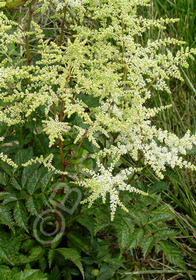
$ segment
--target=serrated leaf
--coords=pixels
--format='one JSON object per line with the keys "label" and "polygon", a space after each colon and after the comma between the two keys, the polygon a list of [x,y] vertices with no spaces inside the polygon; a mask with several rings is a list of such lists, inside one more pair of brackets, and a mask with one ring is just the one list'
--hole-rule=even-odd
{"label": "serrated leaf", "polygon": [[0,265],[0,276],[2,280],[10,279],[11,271],[9,267],[5,265]]}
{"label": "serrated leaf", "polygon": [[26,186],[28,193],[32,195],[33,194],[40,179],[42,174],[42,170],[40,169],[36,170],[34,171],[36,172],[31,173],[31,177],[30,175],[28,182],[27,183],[27,188]]}
{"label": "serrated leaf", "polygon": [[154,232],[154,236],[160,240],[161,239],[165,239],[173,237],[177,235],[178,233],[177,231],[170,229],[162,229],[160,230],[155,233]]}
{"label": "serrated leaf", "polygon": [[53,176],[54,172],[50,171],[52,172],[48,172],[47,170],[47,172],[41,180],[41,182],[40,180],[42,192],[44,192],[46,188],[51,180],[52,176]]}
{"label": "serrated leaf", "polygon": [[12,186],[16,189],[19,190],[23,189],[22,188],[16,179],[13,177],[11,181]]}
{"label": "serrated leaf", "polygon": [[140,210],[136,208],[137,209],[131,209],[131,212],[130,210],[129,214],[132,219],[134,219],[134,222],[139,226],[141,226],[142,225],[141,220],[142,214]]}
{"label": "serrated leaf", "polygon": [[153,209],[153,213],[167,213],[171,214],[170,210],[168,206],[169,205],[164,204],[166,205],[162,205],[158,207],[154,210]]}
{"label": "serrated leaf", "polygon": [[14,218],[16,222],[19,226],[23,228],[28,232],[27,225],[27,218],[26,213],[23,208],[20,202],[18,200],[14,209]]}
{"label": "serrated leaf", "polygon": [[14,201],[17,201],[17,197],[13,194],[12,196],[11,192],[4,200],[3,203],[4,205]]}
{"label": "serrated leaf", "polygon": [[127,225],[124,225],[124,226],[120,228],[118,235],[118,243],[120,248],[123,249],[127,247],[129,243],[131,238],[130,235],[130,230]]}
{"label": "serrated leaf", "polygon": [[51,208],[51,204],[49,202],[47,195],[46,195],[43,193],[41,193],[41,199],[43,204],[49,208]]}
{"label": "serrated leaf", "polygon": [[86,241],[85,239],[81,237],[81,235],[75,232],[76,233],[69,232],[67,235],[68,240],[71,241],[72,244],[80,250],[81,250],[87,254],[89,253],[89,247],[87,243],[87,239]]}
{"label": "serrated leaf", "polygon": [[182,268],[185,268],[185,263],[184,263],[181,251],[174,245],[167,241],[161,241],[159,242],[161,249],[162,247],[163,253],[164,253],[167,260],[171,263],[177,265]]}
{"label": "serrated leaf", "polygon": [[45,249],[41,248],[43,247],[37,246],[33,248],[32,248],[31,252],[27,259],[27,262],[32,262],[38,260],[41,255],[43,255],[43,250]]}
{"label": "serrated leaf", "polygon": [[26,162],[32,158],[33,156],[33,150],[31,146],[30,148],[26,149],[22,149],[17,152],[15,156],[15,163],[18,165],[20,165]]}
{"label": "serrated leaf", "polygon": [[158,254],[159,254],[160,250],[161,252],[161,247],[159,243],[155,243],[155,253]]}
{"label": "serrated leaf", "polygon": [[105,280],[112,279],[113,276],[115,272],[115,270],[116,269],[112,268],[106,264],[103,264],[100,269],[99,274],[99,278],[97,279],[101,280]]}
{"label": "serrated leaf", "polygon": [[9,176],[12,176],[13,172],[13,167],[12,167],[5,162],[1,161],[0,164],[0,169],[5,171]]}
{"label": "serrated leaf", "polygon": [[29,212],[33,215],[34,215],[38,216],[39,214],[38,210],[39,211],[37,204],[35,200],[32,196],[28,196],[27,200],[26,201],[26,206]]}
{"label": "serrated leaf", "polygon": [[49,267],[51,270],[52,263],[54,259],[55,255],[55,251],[53,250],[49,250],[48,255],[48,259]]}
{"label": "serrated leaf", "polygon": [[123,220],[121,224],[122,225],[119,225],[117,233],[119,247],[122,249],[126,248],[129,244],[131,240],[132,235],[134,230],[134,225],[132,224],[127,225],[127,223]]}
{"label": "serrated leaf", "polygon": [[15,232],[14,227],[14,223],[11,215],[9,211],[6,207],[7,206],[0,205],[0,223],[3,224],[7,225],[13,232],[13,233]]}
{"label": "serrated leaf", "polygon": [[142,244],[142,250],[144,257],[145,259],[146,257],[151,251],[153,247],[154,243],[154,238],[151,236],[146,236],[146,238],[145,238],[143,243]]}
{"label": "serrated leaf", "polygon": [[45,280],[49,279],[45,276],[45,274],[40,271],[36,269],[28,269],[28,268],[14,275],[14,276],[13,280]]}
{"label": "serrated leaf", "polygon": [[159,214],[154,214],[150,215],[153,217],[149,219],[148,224],[156,223],[166,221],[172,220],[173,219],[173,215],[172,215],[169,213],[157,213]]}
{"label": "serrated leaf", "polygon": [[0,192],[0,200],[4,200],[6,197],[10,195],[10,193],[8,192]]}
{"label": "serrated leaf", "polygon": [[94,236],[94,230],[95,232],[94,225],[95,221],[92,216],[88,216],[86,212],[85,215],[80,216],[77,220],[77,222],[78,222],[83,226],[87,228],[91,235],[92,236]]}
{"label": "serrated leaf", "polygon": [[6,253],[3,248],[0,247],[0,258],[1,258],[7,262],[12,265],[14,265],[12,261],[11,262],[10,257],[9,259]]}
{"label": "serrated leaf", "polygon": [[77,266],[81,273],[83,277],[84,280],[84,273],[83,266],[82,266],[80,254],[79,255],[78,251],[72,248],[59,248],[57,249],[56,250],[56,251],[63,255],[65,259],[66,261],[66,259],[70,260]]}
{"label": "serrated leaf", "polygon": [[150,216],[152,217],[149,220],[148,224],[153,223],[161,222],[166,221],[172,220],[174,217],[173,213],[171,213],[167,206],[163,205],[165,206],[161,206],[152,211]]}
{"label": "serrated leaf", "polygon": [[144,232],[143,228],[137,228],[134,232],[132,236],[129,249],[131,250],[132,249],[142,245],[143,237],[144,239]]}
{"label": "serrated leaf", "polygon": [[152,194],[152,193],[156,193],[161,192],[168,189],[169,188],[169,184],[165,182],[161,181],[159,182],[157,182],[154,184],[153,185],[151,188],[149,193]]}
{"label": "serrated leaf", "polygon": [[33,164],[28,166],[27,166],[23,169],[21,181],[22,187],[24,187],[34,171],[38,168],[40,164]]}
{"label": "serrated leaf", "polygon": [[8,181],[8,175],[4,172],[0,172],[0,184],[6,186]]}
{"label": "serrated leaf", "polygon": [[107,227],[108,225],[109,227],[109,223],[106,211],[102,209],[97,208],[97,210],[95,207],[94,211],[92,211],[96,218],[95,220],[94,227],[94,235],[98,234],[96,233],[103,229]]}
{"label": "serrated leaf", "polygon": [[[48,277],[48,280],[55,280],[53,279],[57,280],[61,280],[62,279],[61,274],[61,272],[58,266],[56,264],[53,269],[51,271]],[[66,278],[69,279],[71,278]]]}

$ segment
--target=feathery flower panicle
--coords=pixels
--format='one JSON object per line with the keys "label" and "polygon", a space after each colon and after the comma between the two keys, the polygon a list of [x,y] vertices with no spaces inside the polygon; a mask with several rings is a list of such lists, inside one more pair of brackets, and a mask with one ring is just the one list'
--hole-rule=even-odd
{"label": "feathery flower panicle", "polygon": [[62,122],[59,121],[58,117],[56,117],[56,119],[49,118],[49,120],[43,121],[44,129],[43,127],[43,131],[49,136],[50,143],[49,141],[49,147],[50,147],[55,144],[55,139],[61,139],[63,142],[63,134],[67,134],[71,128],[68,123]]}
{"label": "feathery flower panicle", "polygon": [[141,171],[136,168],[130,168],[126,170],[122,170],[121,172],[116,175],[112,175],[113,167],[112,166],[107,169],[101,164],[99,160],[97,160],[97,164],[100,170],[96,173],[95,171],[89,171],[90,179],[89,178],[79,182],[79,184],[90,189],[90,196],[86,199],[81,202],[84,203],[89,202],[89,208],[95,200],[101,197],[104,204],[106,201],[106,194],[109,193],[110,195],[111,220],[115,219],[114,218],[117,206],[120,206],[123,210],[128,211],[128,210],[119,199],[119,191],[125,191],[138,193],[143,195],[147,195],[146,193],[134,187],[132,187],[125,183],[128,178],[128,176],[132,174],[136,171]]}
{"label": "feathery flower panicle", "polygon": [[[121,191],[144,193],[128,184],[129,177],[142,172],[143,167],[148,166],[162,180],[167,166],[185,168],[196,170],[196,166],[187,161],[184,157],[196,144],[196,137],[188,131],[181,139],[172,133],[152,125],[152,119],[160,112],[170,108],[170,104],[156,108],[149,107],[148,102],[155,91],[172,94],[168,81],[174,78],[183,81],[180,68],[188,68],[188,59],[196,55],[196,50],[183,47],[184,42],[172,38],[149,40],[144,41],[142,36],[152,28],[159,30],[165,30],[168,24],[175,23],[177,19],[164,19],[152,20],[137,15],[137,6],[150,6],[150,0],[114,0],[110,1],[100,0],[51,0],[41,0],[35,4],[28,32],[24,30],[22,23],[9,20],[4,13],[0,11],[0,123],[11,128],[14,136],[16,126],[30,124],[31,133],[36,137],[39,133],[49,141],[49,151],[58,151],[60,142],[62,144],[61,158],[67,154],[66,145],[73,145],[74,149],[73,157],[79,163],[86,151],[94,162],[97,168],[87,170],[89,177],[83,180],[79,179],[82,174],[81,168],[77,175],[79,183],[90,191],[90,195],[83,202],[88,202],[90,206],[100,197],[104,204],[108,193],[110,197],[111,217],[113,219],[118,205],[128,211],[119,197]],[[26,166],[38,162],[58,174],[69,175],[67,170],[59,170],[55,164],[56,155],[48,153],[31,159],[22,165]],[[141,169],[137,165],[119,170],[119,163],[124,155],[129,155],[135,163],[139,162]],[[15,167],[15,163],[4,154],[0,152],[0,159]],[[177,50],[174,54],[170,50],[170,45],[175,45]],[[47,29],[54,20],[54,32]],[[38,15],[45,14],[44,24]],[[6,136],[0,134],[0,140],[6,141]],[[27,38],[31,40],[30,45]]]}

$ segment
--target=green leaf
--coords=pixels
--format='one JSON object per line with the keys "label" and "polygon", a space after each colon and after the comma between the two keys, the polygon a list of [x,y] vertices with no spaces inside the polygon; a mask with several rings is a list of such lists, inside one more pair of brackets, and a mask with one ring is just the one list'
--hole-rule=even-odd
{"label": "green leaf", "polygon": [[12,261],[11,262],[10,257],[9,259],[6,253],[3,248],[0,247],[0,258],[1,258],[7,262],[12,265],[14,265]]}
{"label": "green leaf", "polygon": [[86,104],[87,104],[88,107],[96,107],[100,106],[99,99],[99,98],[92,96],[94,95],[89,95],[81,93],[78,95],[78,98],[84,102]]}
{"label": "green leaf", "polygon": [[7,206],[0,205],[0,223],[3,224],[7,225],[13,232],[14,233],[15,233],[14,224],[12,217],[9,210],[5,207]]}
{"label": "green leaf", "polygon": [[24,210],[20,201],[17,201],[16,205],[14,209],[14,218],[16,222],[19,226],[23,228],[28,232],[27,225],[27,218],[25,210]]}
{"label": "green leaf", "polygon": [[153,213],[151,214],[152,218],[150,219],[149,220],[148,224],[156,223],[166,221],[172,220],[173,219],[173,215],[169,213],[156,213],[158,214]]}
{"label": "green leaf", "polygon": [[76,233],[71,232],[70,231],[67,235],[68,240],[72,242],[71,243],[75,246],[80,250],[81,250],[87,254],[88,254],[90,249],[88,243],[88,241],[86,239],[82,238],[80,234],[75,232]]}
{"label": "green leaf", "polygon": [[2,280],[10,279],[9,275],[10,276],[11,275],[11,271],[9,267],[5,265],[0,265],[0,276]]}
{"label": "green leaf", "polygon": [[38,169],[40,170],[35,170],[33,174],[32,172],[31,175],[27,183],[27,188],[26,186],[28,193],[32,195],[33,194],[40,179],[42,174],[42,169]]}
{"label": "green leaf", "polygon": [[9,193],[9,195],[7,195],[7,198],[6,196],[3,202],[4,205],[14,201],[17,201],[17,196],[16,196],[13,194]]}
{"label": "green leaf", "polygon": [[48,255],[48,259],[49,267],[51,270],[52,263],[54,259],[55,255],[55,251],[53,250],[49,250]]}
{"label": "green leaf", "polygon": [[8,182],[8,175],[4,172],[0,172],[0,184],[6,186]]}
{"label": "green leaf", "polygon": [[53,269],[51,271],[48,277],[48,280],[55,280],[53,279],[57,280],[61,280],[62,279],[61,274],[61,273],[60,269],[56,264]]}
{"label": "green leaf", "polygon": [[43,204],[49,208],[51,208],[51,204],[49,203],[48,196],[43,193],[41,193],[41,200]]}
{"label": "green leaf", "polygon": [[159,182],[157,182],[154,184],[153,185],[151,188],[149,193],[152,194],[152,193],[156,193],[164,191],[168,189],[169,188],[169,184],[165,182],[161,181]]}
{"label": "green leaf", "polygon": [[33,248],[32,247],[31,252],[27,259],[27,262],[31,262],[39,260],[39,258],[43,255],[44,251],[44,250],[41,246],[37,246]]}
{"label": "green leaf", "polygon": [[109,226],[109,222],[107,214],[108,214],[105,209],[96,208],[92,210],[91,210],[94,216],[96,217],[94,225],[94,235],[98,234],[96,233],[98,232]]}
{"label": "green leaf", "polygon": [[16,179],[13,177],[11,181],[12,186],[16,189],[19,190],[23,189],[22,188]]}
{"label": "green leaf", "polygon": [[134,232],[132,236],[129,249],[131,250],[132,249],[142,245],[143,237],[144,239],[144,232],[143,228],[137,228]]}
{"label": "green leaf", "polygon": [[51,180],[52,176],[53,176],[54,172],[48,172],[47,170],[47,172],[41,180],[41,182],[40,180],[42,192],[44,192],[46,188]]}
{"label": "green leaf", "polygon": [[22,187],[24,187],[27,182],[34,172],[39,166],[41,164],[34,164],[27,166],[23,169],[21,181]]}
{"label": "green leaf", "polygon": [[0,201],[3,200],[11,194],[8,192],[0,192]]}
{"label": "green leaf", "polygon": [[163,205],[165,206],[161,206],[157,208],[151,212],[151,218],[149,220],[148,224],[160,222],[172,220],[174,217],[174,216],[170,211],[167,206]]}
{"label": "green leaf", "polygon": [[160,241],[159,243],[168,261],[173,264],[177,265],[182,268],[185,268],[185,264],[183,260],[182,253],[178,248],[169,242],[167,241]]}
{"label": "green leaf", "polygon": [[161,239],[167,239],[175,236],[179,233],[177,231],[170,229],[161,229],[159,230],[155,233],[154,234],[155,237],[160,240]]}
{"label": "green leaf", "polygon": [[28,264],[32,262],[37,262],[41,260],[45,251],[44,248],[36,246],[36,247],[31,248],[30,250],[30,254],[29,256],[25,254],[26,255],[21,255],[21,253],[18,257],[17,255],[17,264]]}
{"label": "green leaf", "polygon": [[134,208],[130,210],[129,214],[130,218],[131,218],[133,219],[135,224],[136,224],[140,227],[142,224],[142,220],[141,222],[142,216],[142,212],[139,207],[135,208]]}
{"label": "green leaf", "polygon": [[84,273],[83,266],[82,266],[80,254],[79,255],[78,251],[72,248],[59,248],[57,249],[56,250],[56,251],[63,255],[65,259],[66,260],[70,260],[77,266],[81,273],[83,277],[84,280]]}
{"label": "green leaf", "polygon": [[17,152],[15,156],[15,163],[18,165],[20,165],[26,162],[32,158],[33,156],[33,150],[31,146],[30,148],[26,149],[22,149]]}
{"label": "green leaf", "polygon": [[100,269],[99,274],[99,278],[97,279],[102,280],[103,280],[114,279],[112,278],[115,272],[115,270],[116,269],[112,268],[106,264],[103,264]]}
{"label": "green leaf", "polygon": [[132,223],[127,224],[125,220],[123,218],[117,229],[117,234],[119,247],[122,249],[126,248],[130,243],[132,235],[134,231],[134,224]]}
{"label": "green leaf", "polygon": [[131,239],[130,233],[131,235],[129,227],[126,224],[120,228],[118,234],[118,243],[120,248],[123,249],[127,247]]}
{"label": "green leaf", "polygon": [[151,251],[153,247],[154,243],[154,238],[152,236],[148,235],[144,240],[141,247],[142,247],[142,251],[143,251],[144,258],[146,258],[146,257]]}
{"label": "green leaf", "polygon": [[28,196],[26,202],[26,206],[29,212],[33,215],[34,215],[38,216],[39,214],[39,210],[37,204],[35,200],[32,196]]}
{"label": "green leaf", "polygon": [[1,161],[0,164],[0,169],[5,171],[9,176],[12,176],[13,172],[13,168],[5,162]]}
{"label": "green leaf", "polygon": [[91,235],[92,236],[94,236],[94,230],[95,232],[94,225],[95,221],[91,215],[90,217],[87,213],[86,211],[86,213],[78,218],[77,221],[79,223],[83,226],[87,228]]}
{"label": "green leaf", "polygon": [[35,244],[35,241],[32,239],[28,239],[22,242],[22,246],[21,247],[24,252],[28,253]]}
{"label": "green leaf", "polygon": [[18,273],[14,275],[13,280],[48,280],[48,279],[45,274],[36,269],[25,269],[25,270]]}
{"label": "green leaf", "polygon": [[82,147],[90,153],[94,153],[95,148],[94,147],[93,145],[89,140],[85,138],[83,142],[82,143]]}

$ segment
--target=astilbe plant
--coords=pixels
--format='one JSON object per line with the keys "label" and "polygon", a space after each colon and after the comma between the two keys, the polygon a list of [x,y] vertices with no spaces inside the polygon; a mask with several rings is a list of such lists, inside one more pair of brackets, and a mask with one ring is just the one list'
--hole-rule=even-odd
{"label": "astilbe plant", "polygon": [[[170,105],[152,109],[148,105],[148,101],[154,91],[171,93],[167,82],[174,78],[182,80],[179,67],[188,67],[187,59],[192,57],[196,50],[182,47],[183,42],[168,38],[163,40],[159,39],[153,41],[149,39],[143,44],[143,35],[150,29],[165,29],[167,25],[177,20],[171,19],[162,19],[157,20],[147,19],[137,15],[137,6],[148,6],[149,1],[132,0],[112,1],[69,1],[27,1],[27,24],[19,19],[14,21],[8,19],[5,12],[1,11],[0,16],[0,84],[1,88],[0,101],[0,120],[2,128],[1,144],[8,142],[10,134],[14,135],[16,127],[31,123],[32,135],[46,135],[48,139],[48,154],[43,154],[29,160],[22,165],[26,166],[38,162],[57,174],[62,175],[62,180],[73,175],[67,170],[67,166],[77,158],[79,163],[85,157],[96,159],[96,166],[92,168],[79,169],[75,171],[75,180],[82,187],[89,190],[89,194],[83,203],[88,202],[90,206],[98,198],[102,198],[104,204],[108,192],[110,196],[111,216],[113,220],[118,205],[126,210],[119,197],[121,191],[144,193],[132,186],[132,182],[146,166],[152,169],[156,176],[163,180],[167,166],[193,169],[195,171],[196,167],[182,157],[196,144],[196,135],[191,135],[189,130],[181,139],[171,132],[163,130],[151,124],[151,119],[157,115],[160,111],[169,109]],[[120,157],[129,154],[136,165],[125,168],[119,168]],[[1,160],[8,163],[16,169],[18,165],[2,151],[0,155]],[[92,148],[90,154],[87,148],[79,158],[79,151],[85,139]],[[67,139],[72,139],[73,152],[65,156]],[[55,150],[59,150],[62,168],[54,162],[58,160]],[[41,15],[49,18],[42,30]],[[170,52],[169,46],[173,44],[177,46],[175,55]],[[51,25],[53,32],[49,33]]]}

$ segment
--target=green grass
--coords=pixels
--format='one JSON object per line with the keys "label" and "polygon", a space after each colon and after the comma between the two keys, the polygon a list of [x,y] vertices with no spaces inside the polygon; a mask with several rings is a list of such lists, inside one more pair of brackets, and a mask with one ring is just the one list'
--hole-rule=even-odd
{"label": "green grass", "polygon": [[[161,123],[164,128],[175,132],[178,136],[183,136],[187,129],[190,129],[192,133],[196,133],[196,118],[195,114],[196,110],[196,65],[195,61],[190,61],[190,65],[189,69],[181,69],[182,76],[184,79],[184,83],[176,81],[171,81],[170,86],[172,90],[172,95],[166,94],[163,96],[157,95],[154,101],[156,105],[172,103],[173,109],[162,113],[160,120]],[[179,18],[179,22],[168,26],[167,30],[162,31],[161,34],[154,34],[154,36],[165,37],[169,36],[186,42],[186,46],[192,47],[196,48],[196,25],[193,23],[196,19],[196,2],[193,0],[151,0],[152,7],[151,12],[151,17],[156,18]]]}
{"label": "green grass", "polygon": [[196,28],[194,23],[196,19],[196,15],[195,8],[196,4],[194,0],[155,0],[151,2],[154,3],[154,12],[155,10],[157,16],[160,17],[162,16],[167,17],[179,18],[180,20],[177,25],[173,26],[170,27],[169,32],[168,34],[173,36],[179,39],[181,39],[187,42],[190,47],[195,47],[196,45],[195,37],[196,35]]}
{"label": "green grass", "polygon": [[[195,188],[196,178],[196,174],[189,171],[184,171],[177,169],[173,172],[167,172],[167,179],[170,184],[170,190],[162,196],[164,202],[165,202],[171,206],[171,211],[175,213],[176,219],[176,226],[180,229],[182,236],[174,242],[183,250],[187,257],[187,266],[191,270],[196,268],[196,244],[195,240],[196,234],[196,193]],[[190,129],[192,133],[196,134],[196,62],[191,60],[189,70],[181,69],[184,82],[171,81],[172,95],[166,94],[165,95],[155,94],[153,101],[154,105],[156,105],[172,103],[173,108],[163,112],[159,115],[158,119],[160,126],[170,131],[174,131],[178,136],[183,136],[187,129]],[[170,27],[166,30],[162,31],[162,34],[154,34],[154,36],[165,37],[167,36],[186,41],[186,45],[190,47],[196,47],[196,26],[194,23],[196,20],[196,1],[192,0],[152,0],[151,17],[156,18],[165,17],[172,18],[180,18],[179,22],[175,24],[170,24]],[[188,157],[196,164],[196,149],[194,149],[192,153]],[[165,280],[169,278],[161,278]],[[190,279],[193,279],[190,274]]]}
{"label": "green grass", "polygon": [[[179,238],[172,240],[182,251],[185,256],[186,264],[189,272],[186,276],[176,272],[176,278],[170,277],[164,270],[164,256],[158,260],[154,256],[153,260],[160,264],[158,273],[154,272],[150,277],[155,277],[152,279],[194,279],[191,271],[196,270],[196,192],[195,188],[196,180],[196,174],[187,170],[183,171],[181,169],[167,170],[166,180],[170,186],[169,190],[162,193],[162,203],[167,204],[171,211],[175,216],[175,226],[176,230],[180,230],[180,234]],[[181,69],[181,74],[185,82],[173,80],[169,82],[172,94],[155,92],[152,101],[150,105],[159,107],[161,105],[172,104],[172,108],[161,112],[154,122],[164,129],[173,132],[181,138],[189,128],[192,134],[196,134],[196,62],[191,60],[188,69]],[[180,19],[177,23],[168,25],[168,29],[160,31],[150,30],[148,36],[155,39],[160,38],[172,37],[185,42],[185,47],[196,48],[196,22],[196,0],[151,0],[151,9],[141,9],[140,13],[151,19],[166,18],[176,18]],[[196,147],[187,157],[191,161],[196,165]],[[137,271],[142,280],[151,279],[147,277],[147,272]],[[174,54],[176,51],[176,46],[171,50]],[[140,279],[133,277],[128,279]],[[144,40],[149,39],[144,37]],[[162,271],[160,269],[162,265]]]}

